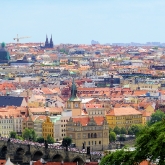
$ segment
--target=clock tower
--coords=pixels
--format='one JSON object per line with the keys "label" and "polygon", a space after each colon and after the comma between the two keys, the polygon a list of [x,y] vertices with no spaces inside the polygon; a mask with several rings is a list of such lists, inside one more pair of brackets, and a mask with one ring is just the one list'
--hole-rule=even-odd
{"label": "clock tower", "polygon": [[67,102],[66,106],[67,110],[71,110],[72,112],[72,117],[79,116],[81,115],[81,100],[77,95],[77,88],[75,84],[74,79],[73,80],[71,88],[71,95]]}

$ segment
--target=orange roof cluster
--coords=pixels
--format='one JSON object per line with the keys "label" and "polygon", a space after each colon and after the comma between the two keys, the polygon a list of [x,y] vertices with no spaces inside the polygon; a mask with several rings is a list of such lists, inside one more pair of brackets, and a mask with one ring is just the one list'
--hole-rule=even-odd
{"label": "orange roof cluster", "polygon": [[[82,126],[86,126],[89,122],[91,119],[90,117],[83,116],[81,117],[77,117],[71,118],[74,120],[72,121],[76,123],[80,122]],[[102,125],[102,124],[105,119],[103,116],[97,116],[93,117],[93,118],[97,125]]]}
{"label": "orange roof cluster", "polygon": [[28,109],[25,107],[17,107],[9,106],[11,107],[0,108],[0,118],[7,118],[16,117],[14,118],[19,117],[25,117],[28,113]]}

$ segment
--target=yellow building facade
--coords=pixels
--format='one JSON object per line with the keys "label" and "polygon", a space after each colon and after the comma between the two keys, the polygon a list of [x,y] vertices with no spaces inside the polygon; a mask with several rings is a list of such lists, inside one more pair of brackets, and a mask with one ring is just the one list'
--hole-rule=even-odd
{"label": "yellow building facade", "polygon": [[51,123],[50,117],[47,116],[45,121],[43,122],[42,127],[42,134],[44,139],[46,140],[48,135],[50,135],[53,139],[54,137],[54,125],[52,121]]}
{"label": "yellow building facade", "polygon": [[135,124],[142,124],[142,113],[131,107],[123,107],[125,108],[121,107],[123,108],[114,108],[114,109],[110,111],[110,113],[106,115],[107,121],[109,125],[110,128],[115,128],[117,125],[119,128],[123,127],[127,129],[131,126]]}
{"label": "yellow building facade", "polygon": [[137,84],[129,84],[130,89],[133,90],[144,90],[151,91],[158,90],[160,88],[161,84],[157,84],[155,83],[151,84],[143,83],[139,83]]}

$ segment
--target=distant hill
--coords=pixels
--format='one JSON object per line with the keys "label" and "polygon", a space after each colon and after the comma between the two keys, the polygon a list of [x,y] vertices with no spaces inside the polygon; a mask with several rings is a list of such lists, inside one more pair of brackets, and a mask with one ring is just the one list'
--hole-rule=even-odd
{"label": "distant hill", "polygon": [[91,41],[91,45],[96,45],[101,44],[97,41],[93,40]]}

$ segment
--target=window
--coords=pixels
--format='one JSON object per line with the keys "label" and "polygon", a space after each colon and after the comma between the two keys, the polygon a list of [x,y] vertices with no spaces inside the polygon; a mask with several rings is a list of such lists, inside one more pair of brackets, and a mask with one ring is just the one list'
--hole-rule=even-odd
{"label": "window", "polygon": [[101,141],[99,141],[99,144],[101,144]]}
{"label": "window", "polygon": [[90,145],[90,141],[89,140],[88,145]]}

